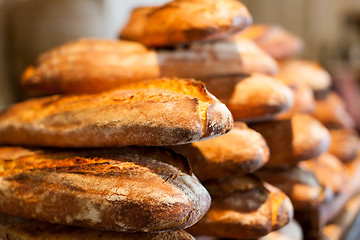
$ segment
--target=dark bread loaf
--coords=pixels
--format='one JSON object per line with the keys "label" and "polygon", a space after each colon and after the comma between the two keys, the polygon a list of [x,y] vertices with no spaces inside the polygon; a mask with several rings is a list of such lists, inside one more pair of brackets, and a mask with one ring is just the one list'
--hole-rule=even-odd
{"label": "dark bread loaf", "polygon": [[84,39],[61,46],[42,54],[38,59],[36,66],[30,66],[25,72],[22,79],[22,87],[27,94],[32,96],[62,93],[84,93],[104,91],[126,84],[146,79],[175,76],[180,77],[204,79],[216,76],[224,76],[244,74],[250,74],[254,72],[266,74],[275,74],[278,69],[276,61],[269,56],[251,41],[240,37],[231,37],[233,38],[209,43],[193,44],[189,46],[170,50],[151,50],[138,43],[126,41],[117,41],[94,39]]}
{"label": "dark bread loaf", "polygon": [[32,220],[28,220],[3,214],[0,214],[0,239],[5,240],[37,240],[41,239],[46,240],[120,240],[175,240],[194,240],[194,238],[188,233],[182,230],[154,233],[125,233],[95,230],[48,223],[40,222]]}
{"label": "dark bread loaf", "polygon": [[134,148],[70,150],[51,150],[29,149],[17,147],[1,147],[0,152],[0,212],[46,222],[70,225],[102,230],[133,232],[148,232],[183,229],[192,225],[204,216],[210,205],[210,196],[206,190],[192,173],[186,159],[169,151],[156,148]]}
{"label": "dark bread loaf", "polygon": [[170,147],[176,152],[188,158],[191,164],[194,174],[202,181],[208,179],[215,179],[227,177],[235,175],[243,175],[255,171],[264,165],[268,161],[269,155],[269,150],[264,139],[260,134],[253,130],[248,128],[244,123],[237,122],[232,130],[227,134],[208,140],[195,142],[190,144],[181,145]]}
{"label": "dark bread loaf", "polygon": [[266,166],[269,167],[295,166],[299,161],[317,157],[319,155],[327,150],[330,144],[330,136],[329,132],[320,122],[309,115],[305,114],[294,114],[291,119],[277,120],[265,122],[248,124],[250,128],[252,128],[263,135],[270,149],[270,159]]}
{"label": "dark bread loaf", "polygon": [[97,94],[91,94],[43,97],[44,98],[33,99],[14,105],[0,114],[0,144],[6,144],[59,147],[93,147],[139,145],[150,145],[154,146],[183,144],[213,137],[226,133],[232,128],[232,116],[228,109],[207,91],[203,83],[192,80],[170,79],[157,79],[149,81],[136,83],[114,90]]}
{"label": "dark bread loaf", "polygon": [[122,30],[120,34],[120,38],[140,42],[148,46],[172,46],[178,44],[190,43],[196,41],[200,41],[220,39],[242,30],[251,24],[252,19],[247,9],[241,2],[233,0],[173,0],[166,4],[156,7],[146,7],[136,8],[132,13],[128,22]]}
{"label": "dark bread loaf", "polygon": [[240,33],[242,37],[247,38],[252,40],[261,48],[271,56],[276,59],[283,59],[291,57],[303,50],[303,44],[302,40],[298,37],[290,33],[280,26],[274,25],[266,25],[256,24],[249,27],[245,30]]}
{"label": "dark bread loaf", "polygon": [[194,235],[208,235],[223,238],[248,239],[255,239],[265,235],[287,224],[293,215],[293,209],[290,201],[286,195],[274,187],[267,184],[252,176],[235,176],[224,179],[208,181],[203,184],[208,190],[211,195],[212,199],[211,207],[205,216],[197,223],[187,230]]}
{"label": "dark bread loaf", "polygon": [[275,114],[288,110],[293,104],[293,95],[290,89],[281,82],[271,77],[260,74],[253,74],[250,76],[240,76],[216,77],[202,80],[206,85],[207,89],[228,107],[232,114],[235,120],[251,122],[254,121],[267,120],[273,118]]}

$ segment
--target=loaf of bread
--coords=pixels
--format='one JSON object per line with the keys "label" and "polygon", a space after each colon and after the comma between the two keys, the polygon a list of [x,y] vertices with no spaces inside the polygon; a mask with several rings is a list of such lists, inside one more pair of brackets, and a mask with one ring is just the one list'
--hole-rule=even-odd
{"label": "loaf of bread", "polygon": [[271,77],[259,74],[253,74],[250,76],[238,76],[220,77],[205,79],[201,79],[206,85],[207,89],[228,107],[232,114],[235,120],[252,122],[251,121],[267,120],[273,118],[275,114],[288,110],[293,104],[293,95],[290,89],[281,82]]}
{"label": "loaf of bread", "polygon": [[291,167],[287,168],[277,168],[261,169],[253,173],[262,180],[267,182],[277,187],[285,193],[290,199],[293,205],[295,210],[305,210],[316,209],[320,204],[333,199],[334,194],[331,189],[321,184],[312,172],[302,169],[298,167]]}
{"label": "loaf of bread", "polygon": [[187,230],[194,235],[208,235],[222,238],[251,239],[257,238],[265,235],[285,225],[292,217],[293,213],[293,209],[290,201],[284,193],[252,176],[248,176],[236,177],[235,176],[228,178],[219,180],[209,181],[203,184],[210,192],[212,199],[211,207],[205,216],[197,223]]}
{"label": "loaf of bread", "polygon": [[57,223],[94,229],[125,232],[150,232],[183,229],[192,225],[204,216],[210,205],[210,196],[206,190],[192,173],[187,160],[183,157],[168,151],[155,148],[133,147],[112,149],[56,150],[29,149],[17,147],[0,147],[0,212],[11,215],[34,219],[46,222]]}
{"label": "loaf of bread", "polygon": [[242,37],[244,37],[253,40],[256,44],[270,55],[276,59],[283,59],[292,57],[298,53],[303,50],[304,46],[303,41],[298,37],[285,30],[283,27],[276,25],[270,25],[256,24],[249,27],[240,33]]}
{"label": "loaf of bread", "polygon": [[234,0],[174,0],[161,6],[155,7],[143,7],[134,9],[127,23],[120,33],[120,38],[140,42],[148,46],[154,46],[158,47],[189,43],[196,41],[206,41],[224,38],[245,28],[252,23],[252,19],[247,9],[241,2]]}
{"label": "loaf of bread", "polygon": [[277,76],[278,78],[288,84],[293,83],[307,84],[313,91],[323,91],[329,89],[331,84],[331,79],[330,74],[317,63],[312,61],[296,59],[289,60],[284,60],[279,62],[279,72]]}
{"label": "loaf of bread", "polygon": [[354,119],[352,117],[347,111],[345,103],[341,98],[336,92],[332,91],[323,98],[316,101],[316,106],[314,112],[311,114],[329,128],[353,128],[355,125]]}
{"label": "loaf of bread", "polygon": [[22,87],[27,94],[32,96],[62,93],[82,93],[97,92],[115,88],[122,85],[146,79],[162,77],[186,77],[204,79],[215,76],[223,76],[245,74],[256,72],[267,74],[275,74],[278,68],[277,63],[262,50],[249,40],[237,37],[225,40],[207,43],[191,44],[190,46],[171,50],[151,50],[138,43],[125,41],[117,41],[94,39],[84,39],[61,46],[43,54],[39,57],[36,66],[29,66],[22,77]]}
{"label": "loaf of bread", "polygon": [[62,147],[93,147],[139,145],[150,145],[154,146],[182,144],[213,137],[226,133],[232,128],[232,116],[228,109],[207,91],[203,83],[192,80],[170,79],[156,79],[150,81],[134,83],[123,88],[97,94],[91,94],[43,97],[36,99],[31,99],[13,106],[0,114],[0,144],[6,144]]}
{"label": "loaf of bread", "polygon": [[41,222],[10,216],[11,215],[0,214],[0,239],[7,240],[37,240],[41,239],[46,240],[105,240],[168,240],[195,240],[191,235],[183,230],[154,233],[128,233],[120,232],[100,231],[82,228]]}
{"label": "loaf of bread", "polygon": [[202,181],[208,179],[215,179],[227,177],[235,175],[243,175],[247,173],[253,172],[263,166],[268,161],[269,155],[269,150],[264,139],[260,134],[253,130],[248,128],[246,124],[238,122],[230,132],[224,135],[208,140],[195,142],[190,144],[180,145],[171,147],[174,151],[188,158],[191,163],[192,169],[195,175]]}
{"label": "loaf of bread", "polygon": [[294,98],[294,103],[292,107],[288,110],[277,114],[275,119],[286,119],[291,118],[294,114],[299,113],[306,113],[310,114],[314,111],[315,107],[315,102],[314,95],[312,89],[308,86],[304,84],[292,84],[288,86],[291,90],[293,94]]}
{"label": "loaf of bread", "polygon": [[305,114],[295,114],[290,119],[269,121],[265,122],[248,124],[250,128],[252,128],[263,135],[270,149],[270,159],[266,166],[270,167],[291,166],[296,165],[299,161],[317,157],[328,149],[331,140],[329,132],[321,123],[309,115]]}
{"label": "loaf of bread", "polygon": [[340,160],[333,155],[327,152],[320,154],[320,156],[316,158],[303,161],[298,164],[300,168],[304,169],[311,172],[315,175],[318,180],[320,184],[330,188],[335,194],[337,194],[343,191],[345,186],[347,185],[350,177],[348,174],[346,167]]}
{"label": "loaf of bread", "polygon": [[338,158],[343,162],[346,163],[355,160],[357,156],[358,151],[360,151],[360,149],[358,145],[359,137],[356,131],[352,129],[348,128],[343,128],[345,129],[331,129],[329,130],[331,137],[331,143],[329,148],[329,152]]}

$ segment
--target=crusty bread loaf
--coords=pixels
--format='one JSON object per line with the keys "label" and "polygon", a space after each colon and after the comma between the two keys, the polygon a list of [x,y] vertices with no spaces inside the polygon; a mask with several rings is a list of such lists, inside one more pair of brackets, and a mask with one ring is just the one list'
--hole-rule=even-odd
{"label": "crusty bread loaf", "polygon": [[174,0],[161,6],[155,7],[143,7],[134,9],[127,23],[120,33],[120,38],[140,42],[148,46],[172,46],[177,44],[190,43],[196,41],[200,41],[220,39],[244,29],[252,23],[252,19],[246,7],[241,2],[234,0]]}
{"label": "crusty bread loaf", "polygon": [[283,59],[292,57],[298,53],[303,50],[304,45],[302,40],[298,37],[285,30],[283,27],[276,25],[268,25],[256,24],[249,27],[240,33],[242,37],[244,37],[253,40],[256,44],[270,55],[276,59]]}
{"label": "crusty bread loaf", "polygon": [[217,76],[222,76],[257,73],[272,74],[277,72],[277,63],[262,50],[249,40],[237,37],[230,39],[208,43],[196,44],[171,50],[151,50],[140,44],[126,41],[117,41],[94,39],[84,39],[61,46],[43,54],[39,58],[36,66],[30,66],[25,72],[22,79],[22,87],[27,94],[33,96],[60,93],[80,93],[97,92],[114,88],[121,85],[146,79],[162,77],[188,77],[202,79]]}
{"label": "crusty bread loaf", "polygon": [[203,83],[192,80],[170,79],[157,79],[149,81],[136,83],[122,88],[97,94],[90,94],[46,97],[28,100],[10,107],[0,115],[0,144],[10,144],[40,146],[71,147],[96,147],[134,145],[151,145],[156,146],[181,144],[209,138],[226,133],[232,126],[232,116],[228,109],[208,92]]}
{"label": "crusty bread loaf", "polygon": [[261,169],[254,174],[260,178],[260,179],[269,183],[277,187],[285,193],[290,199],[293,205],[295,210],[308,210],[317,208],[320,204],[333,198],[333,193],[330,188],[328,188],[320,184],[319,182],[312,172],[302,169],[298,167],[290,167],[288,168],[277,168]]}
{"label": "crusty bread loaf", "polygon": [[343,162],[346,163],[355,160],[357,156],[357,154],[360,149],[358,146],[359,137],[356,131],[352,129],[349,128],[345,129],[331,129],[329,130],[331,137],[331,143],[329,148],[329,152],[338,158]]}
{"label": "crusty bread loaf", "polygon": [[304,84],[293,84],[289,85],[289,87],[292,91],[294,98],[294,103],[292,107],[288,110],[284,112],[282,112],[276,115],[276,119],[287,119],[297,113],[306,113],[310,114],[314,111],[315,107],[315,101],[313,92],[310,87]]}
{"label": "crusty bread loaf", "polygon": [[53,223],[58,223],[102,230],[133,232],[148,232],[183,229],[190,226],[203,217],[210,205],[210,196],[206,190],[192,173],[186,158],[171,152],[155,148],[134,148],[71,150],[51,150],[29,149],[17,147],[1,147],[0,152],[0,212],[7,214]]}
{"label": "crusty bread loaf", "polygon": [[262,134],[266,141],[270,149],[270,159],[266,166],[270,167],[289,166],[295,165],[300,161],[316,157],[327,150],[331,142],[329,131],[318,121],[309,115],[303,114],[295,114],[290,119],[269,121],[267,122],[249,124],[249,127],[252,128]]}
{"label": "crusty bread loaf", "polygon": [[283,226],[292,218],[293,212],[292,205],[286,195],[279,190],[251,176],[233,177],[219,180],[209,181],[204,184],[212,196],[212,201],[210,209],[204,217],[197,223],[187,230],[194,235],[209,235],[224,238],[247,239],[253,239],[263,236],[276,229]]}
{"label": "crusty bread loaf", "polygon": [[345,103],[341,98],[336,92],[333,91],[327,94],[325,98],[317,100],[315,109],[312,115],[320,121],[329,128],[351,128],[355,126],[354,120],[347,111]]}
{"label": "crusty bread loaf", "polygon": [[118,240],[175,240],[195,240],[191,235],[183,230],[154,233],[127,233],[119,232],[101,231],[76,227],[47,223],[10,216],[11,215],[0,214],[0,239],[5,240],[59,240]]}
{"label": "crusty bread loaf", "polygon": [[208,179],[215,179],[227,177],[235,175],[243,175],[250,172],[253,172],[263,166],[268,161],[269,155],[269,151],[265,141],[261,135],[255,131],[247,127],[246,124],[238,122],[230,132],[222,136],[208,140],[195,142],[190,144],[176,146],[172,147],[174,151],[181,154],[189,159],[194,173],[201,181]]}
{"label": "crusty bread loaf", "polygon": [[350,177],[348,174],[346,167],[340,160],[333,155],[327,152],[320,154],[319,158],[310,159],[299,163],[299,167],[311,172],[315,175],[318,180],[320,184],[330,188],[335,194],[337,194],[343,191],[345,186],[347,185]]}
{"label": "crusty bread loaf", "polygon": [[317,63],[312,61],[296,59],[289,60],[284,60],[279,62],[279,72],[277,76],[278,78],[288,84],[293,83],[307,84],[313,91],[323,91],[329,89],[331,84],[331,78],[329,73]]}
{"label": "crusty bread loaf", "polygon": [[232,114],[235,120],[244,121],[256,121],[273,118],[275,114],[288,110],[293,104],[293,95],[290,89],[282,83],[273,78],[259,74],[253,74],[250,76],[235,76],[211,78],[202,80],[206,85],[207,89],[228,107]]}

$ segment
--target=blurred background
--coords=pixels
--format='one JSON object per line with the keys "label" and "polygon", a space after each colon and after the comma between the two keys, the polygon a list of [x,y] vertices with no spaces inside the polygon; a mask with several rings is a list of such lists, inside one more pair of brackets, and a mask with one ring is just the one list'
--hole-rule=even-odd
{"label": "blurred background", "polygon": [[[132,8],[143,5],[155,5],[167,2],[163,0],[135,0],[129,1],[107,0],[0,0],[0,110],[13,102],[23,99],[19,87],[19,82],[22,73],[27,66],[33,63],[39,54],[63,43],[83,37],[98,37],[115,38],[126,20]],[[332,74],[335,80],[334,87],[345,99],[348,103],[350,112],[359,122],[360,96],[359,90],[360,56],[360,0],[245,0],[241,1],[248,7],[256,23],[280,24],[288,30],[303,38],[306,48],[301,57],[318,61]]]}

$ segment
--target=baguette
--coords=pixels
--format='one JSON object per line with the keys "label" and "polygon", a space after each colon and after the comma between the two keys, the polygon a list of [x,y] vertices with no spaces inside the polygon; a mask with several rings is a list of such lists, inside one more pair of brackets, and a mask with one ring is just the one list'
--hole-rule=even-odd
{"label": "baguette", "polygon": [[171,152],[155,148],[134,148],[71,150],[52,150],[30,149],[15,147],[1,147],[0,152],[0,212],[11,215],[43,221],[108,231],[131,232],[150,232],[182,229],[190,226],[203,217],[210,205],[210,196],[206,190],[192,173],[186,159]]}
{"label": "baguette", "polygon": [[295,114],[291,119],[270,121],[261,123],[253,123],[248,126],[263,135],[270,149],[270,159],[266,166],[269,167],[275,167],[294,166],[300,161],[316,157],[327,150],[331,142],[329,131],[318,121],[309,115],[303,114]]}
{"label": "baguette", "polygon": [[272,231],[284,226],[292,217],[293,213],[292,205],[286,195],[277,189],[266,184],[251,176],[244,176],[240,177],[236,176],[216,181],[207,182],[203,184],[209,191],[212,197],[211,206],[205,217],[187,230],[194,235],[208,235],[222,238],[251,239],[257,238],[265,235]]}
{"label": "baguette", "polygon": [[204,41],[220,39],[244,29],[252,23],[252,19],[246,7],[241,2],[233,0],[198,0],[194,1],[186,0],[174,0],[159,7],[143,7],[134,9],[127,23],[120,33],[120,38],[130,40],[137,41],[149,46],[161,47],[194,42],[195,41]]}
{"label": "baguette", "polygon": [[321,185],[317,178],[316,178],[312,172],[302,169],[298,167],[290,167],[286,169],[282,168],[261,169],[254,174],[262,180],[267,182],[278,188],[286,194],[290,199],[293,205],[295,210],[305,210],[316,209],[320,204],[333,199],[334,194],[331,189],[325,186]]}
{"label": "baguette", "polygon": [[209,91],[222,101],[230,110],[235,120],[251,122],[252,121],[266,120],[273,118],[275,114],[288,110],[293,104],[293,95],[290,89],[279,81],[267,76],[259,74],[253,74],[247,77],[243,76],[219,77],[218,78],[202,79],[202,80],[206,85]]}
{"label": "baguette", "polygon": [[209,179],[215,179],[227,177],[235,175],[242,175],[255,171],[261,167],[268,161],[269,155],[269,150],[264,139],[260,134],[249,128],[243,123],[237,123],[233,129],[228,133],[222,136],[214,138],[209,140],[196,142],[189,144],[171,147],[172,150],[188,158],[191,163],[192,169],[195,175],[202,181]]}
{"label": "baguette", "polygon": [[46,95],[60,93],[81,93],[98,92],[118,87],[122,85],[147,79],[163,77],[186,77],[203,79],[215,76],[249,74],[256,72],[267,74],[276,74],[278,66],[276,62],[250,40],[236,37],[230,39],[203,44],[193,44],[188,47],[179,48],[171,50],[151,50],[140,44],[126,41],[117,41],[94,39],[84,39],[61,46],[43,54],[39,57],[36,66],[29,66],[22,77],[22,89],[30,96]]}
{"label": "baguette", "polygon": [[311,61],[296,59],[289,60],[284,60],[279,62],[279,72],[277,78],[288,84],[293,83],[305,84],[311,88],[315,92],[320,91],[324,91],[330,88],[331,83],[331,79],[330,74],[317,63]]}
{"label": "baguette", "polygon": [[18,240],[37,240],[41,239],[48,240],[80,240],[84,239],[89,240],[147,240],[196,240],[191,235],[183,230],[155,233],[125,233],[105,231],[100,231],[76,227],[46,223],[14,217],[8,215],[0,214],[0,239],[9,240],[15,239]]}
{"label": "baguette", "polygon": [[35,99],[31,99],[13,106],[8,109],[0,115],[0,144],[6,144],[59,147],[93,147],[139,145],[153,145],[153,146],[182,144],[218,136],[227,132],[232,128],[232,116],[228,109],[208,92],[203,83],[192,80],[170,79],[156,79],[149,81],[136,83],[125,86],[123,88],[97,94],[90,94],[46,97]]}
{"label": "baguette", "polygon": [[275,25],[265,25],[257,24],[249,27],[240,33],[242,37],[247,38],[252,40],[261,48],[271,56],[276,59],[283,59],[292,57],[303,50],[304,46],[303,41],[298,37],[285,30],[283,27]]}
{"label": "baguette", "polygon": [[317,100],[315,109],[312,115],[324,124],[327,128],[351,128],[355,127],[355,122],[351,115],[347,112],[345,103],[337,93],[332,91],[323,99]]}

